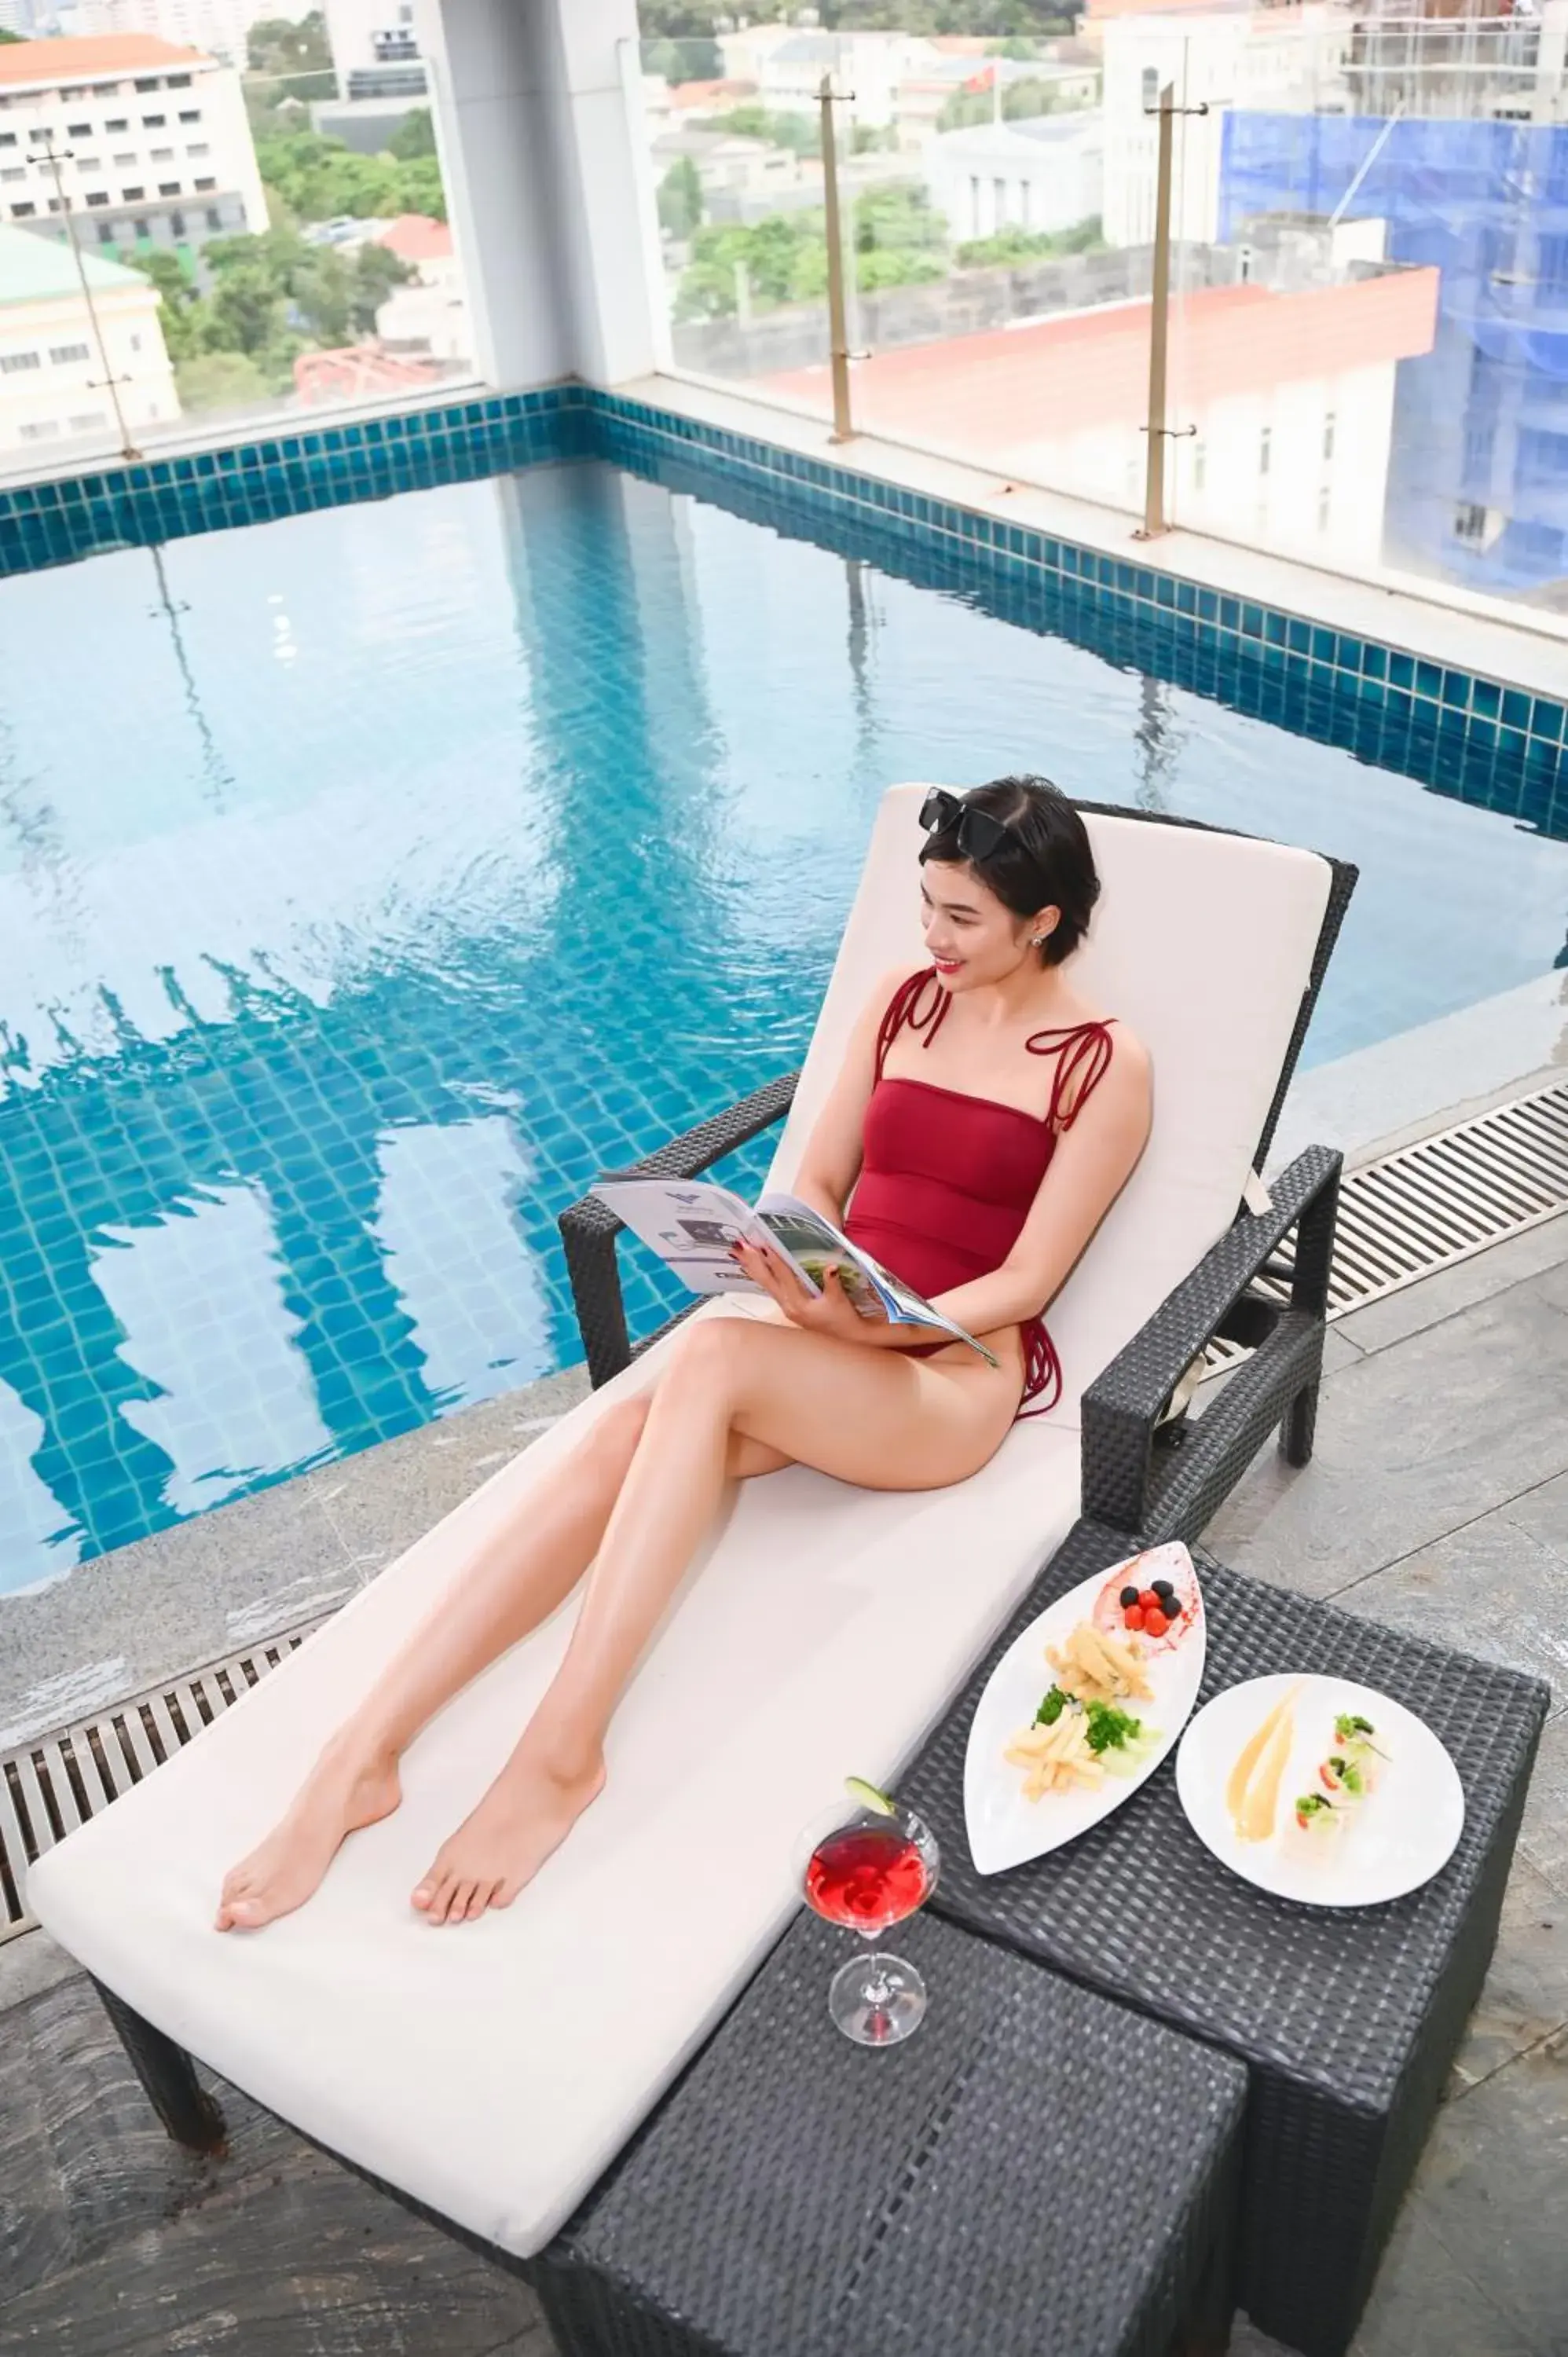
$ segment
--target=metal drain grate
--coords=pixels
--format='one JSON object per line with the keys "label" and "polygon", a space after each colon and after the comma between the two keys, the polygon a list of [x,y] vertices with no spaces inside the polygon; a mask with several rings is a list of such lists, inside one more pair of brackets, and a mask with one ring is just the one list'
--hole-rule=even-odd
{"label": "metal drain grate", "polygon": [[[1348,1174],[1342,1185],[1327,1314],[1332,1321],[1568,1211],[1568,1084],[1552,1083],[1484,1114],[1420,1140]],[[1288,1298],[1294,1244],[1288,1239],[1257,1288],[1280,1301]],[[1223,1342],[1210,1346],[1205,1373],[1230,1368],[1249,1355],[1244,1345]]]}
{"label": "metal drain grate", "polygon": [[[1328,1315],[1336,1318],[1568,1211],[1568,1084],[1554,1083],[1388,1156],[1350,1174],[1343,1184]],[[27,1864],[150,1771],[252,1686],[320,1625],[320,1620],[163,1685],[0,1758],[0,1943],[33,1927],[21,1893]],[[1287,1243],[1259,1287],[1279,1299],[1288,1298],[1291,1254]],[[1243,1347],[1221,1342],[1208,1352],[1206,1372],[1216,1373],[1246,1357]]]}
{"label": "metal drain grate", "polygon": [[56,1733],[43,1736],[0,1759],[0,1944],[34,1927],[22,1894],[26,1870],[30,1862],[148,1774],[252,1687],[322,1623],[319,1618],[286,1634],[176,1679]]}

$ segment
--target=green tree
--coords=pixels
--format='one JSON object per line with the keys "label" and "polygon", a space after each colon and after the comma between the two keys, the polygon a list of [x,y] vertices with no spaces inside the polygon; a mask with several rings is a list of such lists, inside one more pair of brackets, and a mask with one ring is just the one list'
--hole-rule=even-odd
{"label": "green tree", "polygon": [[857,253],[891,250],[906,251],[940,249],[945,245],[946,225],[942,216],[933,210],[925,188],[909,182],[894,182],[863,192],[854,206],[854,243]]}
{"label": "green tree", "polygon": [[689,81],[718,80],[724,75],[723,55],[716,42],[711,38],[648,38],[648,8],[641,10],[645,38],[642,51],[643,71],[660,77],[674,86]]}
{"label": "green tree", "polygon": [[17,43],[22,41],[27,38],[13,30],[0,27],[0,44]]}
{"label": "green tree", "polygon": [[745,103],[709,119],[706,127],[739,136],[754,138],[801,154],[818,154],[821,145],[820,124],[817,115],[782,112],[771,112],[756,103]]}
{"label": "green tree", "polygon": [[274,378],[245,355],[237,352],[213,351],[201,353],[176,363],[176,382],[183,408],[193,411],[234,407],[262,400],[276,389]]}
{"label": "green tree", "polygon": [[387,153],[400,161],[408,162],[436,156],[436,147],[432,115],[429,107],[421,107],[411,112],[399,124],[388,143]]}
{"label": "green tree", "polygon": [[661,226],[671,237],[683,241],[690,237],[702,221],[703,207],[701,181],[693,159],[683,156],[673,163],[660,184],[657,196],[658,215]]}
{"label": "green tree", "polygon": [[156,287],[160,296],[159,323],[170,359],[177,363],[199,353],[204,348],[204,304],[181,258],[170,250],[149,247],[118,251],[117,260],[141,273]]}
{"label": "green tree", "polygon": [[263,18],[251,24],[247,35],[247,60],[252,70],[282,77],[332,71],[333,63],[325,18],[321,10],[314,10],[296,23],[285,18]]}
{"label": "green tree", "polygon": [[360,337],[373,334],[378,312],[394,287],[413,281],[418,274],[387,248],[368,241],[357,250],[351,269],[350,325]]}
{"label": "green tree", "polygon": [[960,244],[955,254],[959,266],[964,268],[1019,264],[1031,260],[1076,254],[1103,250],[1102,224],[1100,217],[1090,217],[1058,232],[1030,232],[1010,226],[986,238]]}

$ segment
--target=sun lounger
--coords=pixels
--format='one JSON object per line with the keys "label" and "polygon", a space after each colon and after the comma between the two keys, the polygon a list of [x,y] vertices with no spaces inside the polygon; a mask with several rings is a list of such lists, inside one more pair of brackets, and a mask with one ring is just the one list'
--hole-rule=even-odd
{"label": "sun lounger", "polygon": [[[27,1895],[44,1924],[113,1996],[113,2013],[171,2129],[196,2143],[217,2133],[184,2057],[193,2053],[323,2146],[502,2255],[539,2251],[741,1988],[795,1905],[794,1836],[849,1771],[892,1781],[1079,1512],[1081,1448],[1133,1515],[1148,1495],[1149,1389],[1181,1338],[1188,1357],[1294,1220],[1312,1241],[1298,1253],[1297,1301],[1219,1402],[1228,1479],[1272,1423],[1289,1418],[1298,1456],[1309,1444],[1337,1159],[1318,1151],[1292,1166],[1271,1213],[1236,1214],[1278,1107],[1354,876],[1316,855],[1187,825],[1097,811],[1089,815],[1105,891],[1079,972],[1084,992],[1143,1036],[1155,1068],[1155,1128],[1144,1158],[1049,1314],[1066,1379],[1058,1409],[1015,1429],[993,1462],[966,1485],[917,1495],[863,1492],[796,1468],[743,1490],[645,1657],[610,1733],[608,1790],[514,1907],[459,1931],[435,1932],[407,1904],[410,1889],[499,1767],[564,1651],[570,1618],[561,1613],[460,1695],[408,1753],[402,1810],[349,1842],[311,1905],[252,1937],[209,1929],[221,1873],[279,1814],[324,1739],[434,1603],[477,1539],[521,1510],[535,1484],[610,1400],[652,1380],[661,1348],[638,1358],[435,1528],[188,1749],[38,1863]],[[885,797],[850,922],[773,1169],[787,1183],[857,1007],[886,967],[921,963],[914,875],[919,786]],[[585,1286],[615,1249],[601,1222],[575,1223],[572,1252]],[[677,1168],[734,1132],[732,1121],[671,1150]],[[1082,1396],[1112,1360],[1108,1395]]]}

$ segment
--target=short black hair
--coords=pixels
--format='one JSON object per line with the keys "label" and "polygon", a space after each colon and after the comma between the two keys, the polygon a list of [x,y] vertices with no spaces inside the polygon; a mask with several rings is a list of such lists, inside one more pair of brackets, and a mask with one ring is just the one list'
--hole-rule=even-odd
{"label": "short black hair", "polygon": [[1101,888],[1086,826],[1073,803],[1049,780],[1035,774],[1003,777],[973,789],[963,797],[964,806],[983,812],[1005,824],[1006,836],[995,851],[983,858],[970,856],[959,849],[956,825],[929,834],[920,852],[920,861],[969,866],[983,884],[1016,916],[1030,917],[1047,906],[1059,910],[1058,924],[1040,947],[1042,965],[1065,962],[1082,940]]}

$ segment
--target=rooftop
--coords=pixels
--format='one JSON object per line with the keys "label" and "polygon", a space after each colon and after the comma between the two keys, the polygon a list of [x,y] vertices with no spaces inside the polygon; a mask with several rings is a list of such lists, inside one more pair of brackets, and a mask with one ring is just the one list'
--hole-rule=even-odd
{"label": "rooftop", "polygon": [[140,33],[38,39],[0,44],[0,84],[12,87],[49,86],[116,75],[214,62],[205,52]]}
{"label": "rooftop", "polygon": [[447,225],[423,215],[411,213],[398,216],[379,232],[375,241],[409,264],[449,257],[453,252],[452,232]]}
{"label": "rooftop", "polygon": [[[81,285],[78,264],[68,245],[53,238],[0,226],[0,306],[80,296]],[[141,273],[83,251],[80,259],[91,288],[104,290],[149,285]]]}

